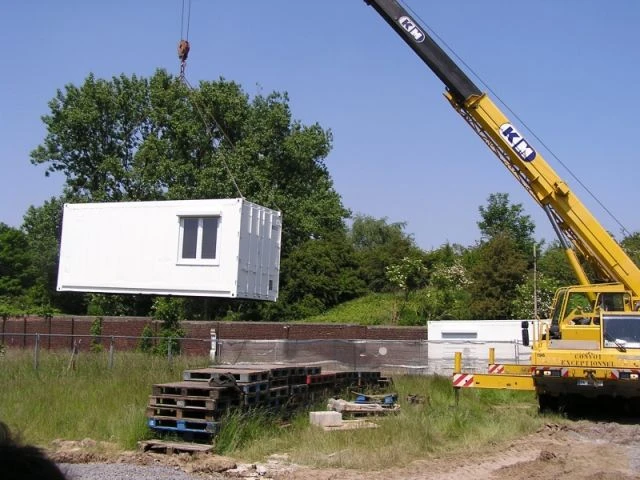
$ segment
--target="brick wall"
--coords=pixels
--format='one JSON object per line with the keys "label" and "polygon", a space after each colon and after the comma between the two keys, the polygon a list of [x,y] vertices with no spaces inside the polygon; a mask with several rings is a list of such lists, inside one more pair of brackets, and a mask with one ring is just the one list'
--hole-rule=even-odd
{"label": "brick wall", "polygon": [[[249,322],[185,321],[180,323],[188,338],[182,341],[182,350],[189,354],[207,355],[210,348],[210,332],[212,328],[216,330],[218,338],[226,340],[257,340],[261,339],[274,340],[282,339],[299,340],[331,339],[344,340],[362,339],[379,340],[427,340],[426,327],[361,326],[357,325]],[[27,348],[34,346],[36,333],[42,334],[40,346],[46,349],[71,349],[74,341],[72,336],[90,335],[90,329],[95,317],[85,317],[57,316],[52,318],[26,317],[0,319],[0,342],[8,346]],[[155,334],[160,330],[161,323],[145,317],[103,317],[102,343],[106,346],[112,341],[109,337],[140,337],[145,326],[150,324]],[[135,338],[117,338],[113,340],[115,348],[119,350],[131,350],[137,347],[139,340]],[[85,337],[77,337],[81,351],[88,349],[92,339]]]}

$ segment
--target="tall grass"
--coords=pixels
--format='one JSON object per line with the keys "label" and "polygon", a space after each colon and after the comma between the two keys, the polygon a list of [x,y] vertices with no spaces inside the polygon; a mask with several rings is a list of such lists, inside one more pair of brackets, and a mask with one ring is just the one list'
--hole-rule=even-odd
{"label": "tall grass", "polygon": [[185,368],[202,367],[208,365],[208,358],[174,357],[172,367],[166,358],[133,352],[117,352],[113,369],[108,369],[108,353],[80,353],[75,363],[75,369],[70,369],[70,354],[41,352],[38,370],[34,369],[32,352],[9,349],[0,360],[0,419],[21,435],[24,441],[44,446],[54,439],[67,439],[80,440],[84,438],[113,442],[123,448],[134,448],[137,441],[149,436],[145,416],[146,407],[152,384],[179,381]]}
{"label": "tall grass", "polygon": [[[254,432],[252,441],[239,444],[231,454],[254,461],[258,461],[273,453],[287,453],[293,462],[317,466],[365,469],[379,469],[395,465],[403,465],[410,461],[435,455],[452,454],[482,449],[534,431],[542,425],[544,418],[538,415],[534,394],[525,392],[466,390],[460,392],[460,400],[457,406],[449,379],[444,377],[405,376],[396,378],[394,390],[398,393],[401,405],[401,413],[390,417],[373,419],[380,428],[326,432],[309,424],[306,412],[297,415],[288,427],[275,429],[271,426],[264,428],[263,433]],[[425,397],[425,404],[408,404],[405,400],[409,394]]]}
{"label": "tall grass", "polygon": [[[248,461],[259,461],[274,453],[287,453],[293,462],[307,465],[364,469],[379,469],[438,454],[458,454],[484,448],[536,430],[545,419],[538,415],[533,393],[525,392],[462,390],[457,407],[449,378],[442,377],[397,376],[393,388],[400,398],[401,412],[394,416],[374,419],[380,428],[347,431],[327,432],[309,424],[307,411],[297,414],[285,424],[279,416],[260,411],[229,414],[214,442],[216,451]],[[0,360],[0,417],[27,442],[45,446],[55,439],[81,440],[85,438],[111,442],[124,449],[135,448],[136,442],[151,436],[145,424],[145,411],[152,384],[179,381],[184,369],[207,366],[208,358],[176,357],[172,368],[165,358],[130,352],[117,353],[114,369],[107,369],[108,359],[106,353],[80,353],[75,370],[69,368],[69,354],[42,352],[38,371],[33,368],[32,352],[9,350]],[[408,394],[423,396],[424,404],[408,404],[405,400]],[[314,409],[325,409],[325,403],[321,402]]]}

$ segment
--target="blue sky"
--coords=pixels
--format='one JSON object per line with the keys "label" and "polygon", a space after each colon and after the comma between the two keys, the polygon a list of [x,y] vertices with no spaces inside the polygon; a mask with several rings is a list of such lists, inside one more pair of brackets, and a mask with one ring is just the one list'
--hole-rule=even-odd
{"label": "blue sky", "polygon": [[[334,133],[334,147],[326,163],[346,206],[355,212],[407,223],[407,230],[425,250],[448,242],[471,246],[478,238],[478,208],[492,192],[506,192],[535,220],[537,237],[553,240],[553,233],[540,209],[442,97],[443,85],[374,10],[360,0],[193,0],[189,39],[192,47],[186,74],[191,82],[222,77],[239,82],[250,95],[286,90],[290,97],[293,115],[305,123],[317,122]],[[443,2],[407,0],[408,5],[455,50],[632,232],[639,230],[637,166],[640,160],[640,78],[640,2],[633,0],[540,0],[533,2],[454,0]],[[27,0],[1,3],[0,10],[0,42],[5,45],[0,88],[0,221],[18,227],[27,208],[62,192],[62,176],[44,177],[45,166],[31,166],[28,154],[44,140],[45,132],[40,116],[47,113],[47,102],[67,83],[80,84],[90,72],[105,79],[121,73],[148,76],[158,67],[177,73],[176,45],[180,35],[181,0],[115,0],[107,1],[53,0]],[[546,158],[608,230],[618,236],[620,229],[548,153]],[[544,154],[544,150],[529,134],[529,140]]]}

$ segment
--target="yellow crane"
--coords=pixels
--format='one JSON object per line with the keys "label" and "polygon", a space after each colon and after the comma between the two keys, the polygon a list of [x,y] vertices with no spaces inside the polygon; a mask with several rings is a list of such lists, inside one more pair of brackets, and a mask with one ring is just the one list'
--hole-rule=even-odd
{"label": "yellow crane", "polygon": [[[496,365],[490,354],[488,373],[462,373],[458,355],[452,384],[457,388],[504,388],[536,391],[541,408],[553,408],[572,395],[583,397],[611,396],[633,401],[640,398],[640,313],[636,311],[640,305],[640,270],[536,149],[518,130],[486,93],[481,91],[467,75],[428,34],[413,16],[396,0],[364,0],[395,30],[446,86],[445,97],[454,108],[546,213],[565,251],[578,280],[578,285],[563,287],[555,295],[550,322],[541,323],[533,338],[531,363],[526,365]],[[579,259],[583,259],[591,264],[601,283],[591,283]],[[523,323],[523,343],[529,345],[528,322]]]}

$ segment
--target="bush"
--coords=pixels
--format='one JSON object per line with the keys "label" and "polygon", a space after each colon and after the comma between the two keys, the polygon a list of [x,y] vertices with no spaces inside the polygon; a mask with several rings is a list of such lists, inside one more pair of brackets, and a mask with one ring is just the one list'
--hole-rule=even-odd
{"label": "bush", "polygon": [[154,344],[153,339],[154,333],[150,325],[146,324],[142,332],[140,340],[138,346],[138,351],[145,353],[153,353]]}
{"label": "bush", "polygon": [[103,317],[96,317],[93,321],[90,329],[90,333],[92,336],[90,346],[90,350],[93,352],[103,352],[102,338],[101,338],[103,330]]}
{"label": "bush", "polygon": [[159,297],[154,301],[152,309],[154,318],[163,321],[163,326],[159,335],[161,338],[157,345],[154,349],[154,353],[161,355],[168,355],[169,351],[173,354],[180,354],[180,344],[179,339],[184,337],[185,333],[180,327],[180,320],[185,318],[185,299],[163,297]]}

